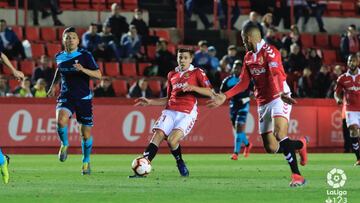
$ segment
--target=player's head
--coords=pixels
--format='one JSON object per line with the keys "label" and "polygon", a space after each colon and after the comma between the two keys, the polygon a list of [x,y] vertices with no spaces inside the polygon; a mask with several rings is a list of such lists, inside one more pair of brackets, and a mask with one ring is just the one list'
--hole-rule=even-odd
{"label": "player's head", "polygon": [[350,71],[355,71],[358,67],[359,63],[356,55],[355,54],[351,54],[348,56],[347,65],[349,67]]}
{"label": "player's head", "polygon": [[186,68],[185,69],[189,67],[193,59],[194,53],[195,52],[191,49],[185,48],[179,48],[177,52],[177,60],[178,64],[181,68],[182,69]]}
{"label": "player's head", "polygon": [[244,44],[247,51],[256,51],[256,46],[261,40],[261,34],[259,28],[255,25],[248,25],[246,26],[245,26],[241,33]]}
{"label": "player's head", "polygon": [[241,70],[242,66],[242,61],[240,60],[235,60],[235,61],[232,68],[231,73],[236,75],[236,76],[240,75]]}
{"label": "player's head", "polygon": [[65,50],[69,51],[73,51],[73,50],[77,49],[79,43],[79,39],[75,29],[74,27],[69,27],[65,29],[62,36],[63,42],[63,44],[65,48]]}

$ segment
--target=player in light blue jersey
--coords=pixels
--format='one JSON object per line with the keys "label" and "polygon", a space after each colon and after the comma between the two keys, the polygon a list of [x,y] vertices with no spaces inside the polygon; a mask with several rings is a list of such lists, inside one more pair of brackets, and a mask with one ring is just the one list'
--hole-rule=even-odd
{"label": "player in light blue jersey", "polygon": [[[58,155],[60,161],[64,162],[67,158],[69,144],[68,139],[68,130],[67,125],[73,113],[76,113],[76,118],[79,124],[79,129],[82,140],[82,152],[83,156],[82,161],[82,175],[90,175],[90,156],[92,147],[93,139],[91,135],[91,129],[93,125],[92,100],[93,94],[89,86],[90,77],[94,78],[101,79],[102,75],[91,53],[78,47],[79,43],[79,38],[73,27],[69,27],[64,30],[62,39],[65,50],[58,53],[55,57],[57,68],[53,81],[54,81],[58,71],[60,73],[61,83],[60,95],[58,96],[56,109],[57,129],[58,134],[61,141],[61,146]],[[53,88],[51,87],[49,91],[49,95],[53,95]]]}
{"label": "player in light blue jersey", "polygon": [[[9,173],[8,168],[9,160],[10,160],[9,156],[3,154],[1,148],[0,149],[0,172],[2,176],[3,181],[6,185],[9,181]],[[14,76],[15,77],[19,80],[25,79],[24,78],[24,74],[20,71],[17,70],[10,62],[7,56],[3,53],[2,52],[1,47],[0,50],[0,62],[1,62],[11,70]]]}
{"label": "player in light blue jersey", "polygon": [[[248,111],[249,113],[250,103],[249,105],[251,90],[252,92],[253,86],[251,82],[249,86],[245,91],[238,94],[231,98],[230,103],[230,116],[233,128],[235,133],[234,140],[234,152],[231,157],[232,160],[238,160],[238,155],[240,151],[243,142],[245,146],[244,153],[244,157],[248,157],[251,149],[252,145],[248,140],[245,133],[245,127]],[[220,92],[225,92],[230,89],[234,86],[239,82],[239,76],[241,71],[242,63],[240,60],[235,60],[232,70],[232,74],[224,79],[220,88]]]}

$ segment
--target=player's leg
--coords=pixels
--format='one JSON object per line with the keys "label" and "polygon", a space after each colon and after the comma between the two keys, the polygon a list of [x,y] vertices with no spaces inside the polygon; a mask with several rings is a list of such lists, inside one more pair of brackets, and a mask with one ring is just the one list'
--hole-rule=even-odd
{"label": "player's leg", "polygon": [[79,130],[82,140],[81,139],[82,153],[82,175],[90,175],[91,171],[90,164],[90,157],[92,149],[93,143],[93,138],[91,135],[91,130],[92,126],[84,125],[85,124],[80,124],[79,126]]}
{"label": "player's leg", "polygon": [[238,113],[236,121],[236,131],[238,136],[241,137],[242,144],[243,142],[245,146],[244,153],[244,157],[248,157],[249,156],[252,145],[247,138],[245,132],[247,115],[249,111],[250,104],[248,103],[247,102],[238,112]]}
{"label": "player's leg", "polygon": [[356,112],[348,111],[346,113],[346,120],[348,127],[350,135],[351,143],[352,143],[353,151],[355,155],[357,160],[355,164],[353,165],[360,165],[360,154],[359,139],[360,135],[359,131],[360,119],[360,112]]}
{"label": "player's leg", "polygon": [[182,130],[178,129],[174,129],[170,134],[167,139],[168,144],[171,150],[171,152],[175,159],[176,160],[177,166],[182,177],[183,176],[189,176],[189,172],[182,157],[180,141],[183,137],[184,139],[184,133]]}
{"label": "player's leg", "polygon": [[240,136],[238,135],[236,125],[237,113],[237,109],[233,108],[230,108],[230,118],[233,128],[234,144],[234,148],[233,153],[230,158],[233,160],[238,160],[238,155],[240,151],[242,141]]}
{"label": "player's leg", "polygon": [[154,132],[153,136],[149,144],[145,150],[143,154],[143,156],[147,158],[150,162],[153,160],[157,153],[158,149],[158,148],[162,142],[165,138],[165,135],[163,131],[159,129],[155,129]]}
{"label": "player's leg", "polygon": [[278,116],[280,117],[274,117],[274,133],[273,133],[275,137],[279,143],[279,148],[283,153],[290,167],[292,174],[291,179],[292,177],[292,181],[290,182],[290,186],[293,187],[304,185],[306,181],[305,180],[301,175],[298,166],[295,151],[296,149],[294,144],[287,136],[288,126],[288,122],[286,118]]}
{"label": "player's leg", "polygon": [[2,177],[4,183],[7,184],[9,181],[9,172],[8,170],[9,158],[8,156],[3,154],[1,150],[1,147],[0,150],[0,170]]}
{"label": "player's leg", "polygon": [[149,144],[145,150],[143,154],[144,157],[148,158],[149,161],[152,161],[156,155],[158,148],[163,140],[165,139],[166,135],[169,135],[174,125],[174,111],[166,110],[164,110],[161,115],[155,123],[153,127],[153,131],[154,133],[152,138]]}
{"label": "player's leg", "polygon": [[72,111],[70,105],[65,103],[58,103],[56,112],[57,128],[57,132],[61,142],[61,145],[59,150],[58,157],[61,162],[64,162],[67,158],[68,153],[67,152],[69,146],[68,137],[68,125],[69,119],[72,115]]}
{"label": "player's leg", "polygon": [[83,156],[82,159],[82,175],[90,175],[91,171],[90,166],[90,157],[92,149],[93,143],[93,138],[91,134],[91,130],[93,126],[92,100],[81,100],[76,102],[76,117],[79,124],[79,129],[80,135],[82,139],[81,141],[82,151]]}

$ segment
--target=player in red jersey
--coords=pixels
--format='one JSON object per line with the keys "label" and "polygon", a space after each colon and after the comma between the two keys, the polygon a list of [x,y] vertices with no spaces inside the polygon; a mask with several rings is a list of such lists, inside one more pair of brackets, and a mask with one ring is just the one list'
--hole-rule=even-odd
{"label": "player in red jersey", "polygon": [[154,125],[153,130],[154,133],[150,143],[143,154],[143,156],[152,161],[156,154],[159,146],[163,140],[167,140],[168,144],[175,159],[181,176],[189,176],[189,172],[182,158],[181,149],[179,142],[190,132],[197,118],[197,103],[196,94],[212,97],[212,87],[204,71],[200,68],[196,68],[191,64],[194,54],[192,50],[186,49],[179,49],[177,56],[178,67],[168,73],[168,78],[167,97],[156,99],[138,98],[135,105],[145,106],[152,105],[157,105],[166,106],[161,115]]}
{"label": "player in red jersey", "polygon": [[222,94],[215,94],[208,103],[208,107],[217,107],[224,103],[226,100],[243,91],[248,87],[250,80],[253,80],[255,90],[254,94],[258,105],[259,121],[259,133],[261,134],[265,148],[268,153],[283,153],[290,166],[292,172],[290,186],[295,187],[300,186],[305,184],[306,180],[302,177],[298,168],[295,151],[299,150],[301,158],[301,165],[305,165],[307,161],[306,139],[296,140],[291,140],[287,137],[288,127],[288,123],[292,106],[296,101],[290,97],[291,92],[286,82],[286,75],[283,68],[280,53],[275,47],[267,44],[261,37],[260,31],[256,26],[248,25],[242,31],[242,37],[247,52],[244,58],[242,72],[240,76],[240,82],[231,89]]}
{"label": "player in red jersey", "polygon": [[347,64],[348,68],[347,72],[339,76],[337,80],[337,84],[335,88],[334,96],[337,103],[342,105],[343,101],[343,97],[345,97],[346,103],[346,113],[345,111],[346,118],[346,122],[350,132],[350,135],[354,152],[356,156],[357,160],[354,165],[360,165],[360,152],[359,148],[360,126],[360,78],[359,61],[355,54],[351,54],[348,58]]}

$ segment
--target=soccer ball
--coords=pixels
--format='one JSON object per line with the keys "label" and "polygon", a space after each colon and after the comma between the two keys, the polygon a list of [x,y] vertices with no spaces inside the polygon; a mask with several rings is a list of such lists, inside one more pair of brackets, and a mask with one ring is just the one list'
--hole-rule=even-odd
{"label": "soccer ball", "polygon": [[151,163],[147,158],[143,157],[139,157],[135,159],[134,159],[132,163],[132,168],[135,173],[136,174],[140,176],[145,176],[149,174],[151,170]]}

